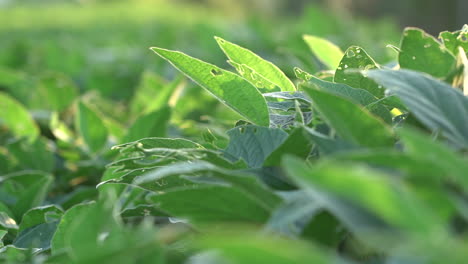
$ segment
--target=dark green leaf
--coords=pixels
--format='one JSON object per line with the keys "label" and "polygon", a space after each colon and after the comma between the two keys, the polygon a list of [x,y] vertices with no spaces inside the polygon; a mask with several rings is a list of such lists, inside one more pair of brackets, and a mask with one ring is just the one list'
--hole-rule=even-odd
{"label": "dark green leaf", "polygon": [[259,127],[255,126],[240,126],[226,132],[230,138],[229,144],[225,151],[229,155],[237,159],[243,159],[250,167],[255,168],[261,167],[267,157],[287,139],[288,135],[280,129]]}
{"label": "dark green leaf", "polygon": [[434,132],[440,132],[455,146],[462,148],[468,148],[468,99],[459,91],[447,84],[431,77],[427,75],[412,71],[404,70],[397,71],[385,70],[377,70],[367,72],[369,77],[374,79],[379,83],[400,97],[400,98],[408,107],[415,116],[424,124]]}

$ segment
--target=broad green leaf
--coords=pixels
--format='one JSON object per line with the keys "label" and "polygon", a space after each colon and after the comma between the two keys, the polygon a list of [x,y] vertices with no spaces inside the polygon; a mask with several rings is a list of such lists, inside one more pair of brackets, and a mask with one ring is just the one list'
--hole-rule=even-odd
{"label": "broad green leaf", "polygon": [[348,100],[329,93],[310,88],[307,88],[306,91],[312,99],[314,103],[313,105],[318,109],[327,121],[335,130],[340,137],[350,143],[366,147],[385,147],[393,145],[393,136],[390,128],[380,120],[374,117],[366,110]]}
{"label": "broad green leaf", "polygon": [[278,90],[282,90],[278,88],[275,88],[278,87],[278,86],[264,77],[258,73],[253,69],[247,65],[245,64],[240,64],[235,62],[229,59],[228,63],[231,64],[242,77],[251,83],[256,87],[259,88],[260,92],[271,91]]}
{"label": "broad green leaf", "polygon": [[456,60],[454,56],[439,42],[433,37],[420,29],[414,28],[407,28],[404,32],[400,47],[401,51],[399,54],[399,63],[401,68],[409,69],[424,72],[438,78],[447,78],[455,68]]}
{"label": "broad green leaf", "polygon": [[328,252],[314,247],[309,243],[298,240],[287,239],[276,236],[267,236],[253,233],[253,231],[239,229],[234,228],[223,232],[213,233],[200,237],[195,241],[200,248],[213,249],[220,253],[220,258],[225,259],[227,263],[238,264],[248,263],[263,264],[301,264],[310,263],[345,264],[347,262]]}
{"label": "broad green leaf", "polygon": [[434,132],[440,132],[455,146],[462,148],[468,148],[468,99],[459,91],[453,88],[449,85],[430,76],[413,71],[403,70],[398,71],[384,70],[367,71],[368,76],[398,96],[407,106],[416,117],[420,121]]}
{"label": "broad green leaf", "polygon": [[346,84],[329,82],[319,79],[311,75],[308,83],[304,83],[300,86],[307,86],[314,85],[320,90],[334,94],[348,99],[352,101],[357,104],[361,105],[367,108],[373,114],[380,117],[389,124],[392,119],[391,115],[388,109],[376,99],[374,95],[367,91],[363,89],[358,88],[354,88]]}
{"label": "broad green leaf", "polygon": [[343,57],[344,53],[339,47],[327,40],[322,38],[310,35],[304,35],[303,38],[306,43],[317,58],[331,70],[335,70],[339,65],[340,62]]}
{"label": "broad green leaf", "polygon": [[126,135],[122,140],[122,142],[129,142],[141,139],[141,138],[156,137],[162,137],[166,136],[168,124],[171,116],[171,107],[165,106],[151,113],[140,116],[130,127]]}
{"label": "broad green leaf", "polygon": [[375,69],[379,68],[375,61],[369,56],[365,50],[360,47],[352,46],[346,50],[345,54],[341,60],[339,66],[336,71],[334,77],[334,82],[346,84],[352,87],[356,88],[360,88],[366,90],[374,96],[380,98],[384,96],[384,89],[372,80],[364,76],[361,71]]}
{"label": "broad green leaf", "polygon": [[[234,65],[240,74],[244,76],[244,70],[249,69],[254,70],[249,74],[257,74],[266,81],[272,83],[283,91],[295,91],[296,89],[292,82],[279,68],[272,63],[262,58],[251,51],[216,36],[215,38],[218,44],[230,61],[234,62]],[[271,89],[271,87],[263,86],[266,88]],[[247,68],[243,67],[244,64]]]}
{"label": "broad green leaf", "polygon": [[183,53],[159,48],[151,48],[154,52],[171,63],[175,67],[205,89],[223,103],[250,121],[261,126],[269,127],[269,115],[267,105],[265,100],[261,94],[254,86],[244,79],[237,75],[228,71],[223,70],[216,66],[191,57]]}
{"label": "broad green leaf", "polygon": [[243,159],[251,168],[260,168],[269,155],[287,139],[288,134],[280,129],[274,128],[268,128],[253,126],[239,126],[228,131],[227,133],[230,138],[229,144],[225,151],[228,155],[233,157],[236,159]]}
{"label": "broad green leaf", "polygon": [[14,215],[15,219],[22,220],[23,214],[32,208],[41,205],[45,198],[53,180],[52,176],[46,173],[30,171],[25,171],[3,176],[0,176],[0,193],[2,194],[0,197],[0,201],[9,206]]}
{"label": "broad green leaf", "polygon": [[57,228],[58,220],[50,222],[45,222],[34,226],[20,232],[17,237],[13,243],[13,245],[19,248],[37,248],[42,251],[50,249],[50,243],[55,232]]}
{"label": "broad green leaf", "polygon": [[342,140],[342,139],[331,138],[327,136],[320,133],[319,132],[307,127],[305,127],[306,130],[311,138],[311,139],[315,144],[319,150],[321,155],[327,155],[332,154],[338,152],[351,150],[352,149],[356,147],[352,144]]}
{"label": "broad green leaf", "polygon": [[322,209],[322,205],[314,200],[303,191],[295,191],[283,193],[284,201],[278,208],[277,207],[271,216],[266,226],[267,230],[272,230],[292,237],[299,236],[309,221]]}
{"label": "broad green leaf", "polygon": [[[203,161],[196,161],[191,163],[183,162],[176,163],[160,168],[154,169],[145,173],[140,173],[133,181],[133,183],[153,191],[168,191],[172,188],[177,188],[183,185],[171,184],[175,177],[185,179],[186,182],[191,181],[194,183],[210,185],[211,184],[217,185],[219,184],[230,185],[241,190],[247,195],[268,210],[272,209],[279,203],[280,199],[271,190],[267,188],[256,178],[252,175],[242,173],[224,169]],[[148,184],[158,185],[158,187],[152,188]]]}
{"label": "broad green leaf", "polygon": [[412,192],[399,182],[389,176],[361,166],[344,166],[337,162],[324,162],[317,164],[312,168],[307,166],[304,162],[297,159],[288,157],[283,161],[283,165],[290,176],[294,178],[300,185],[306,188],[318,188],[366,208],[392,225],[403,229],[408,232],[422,235],[439,228],[440,221],[421,201],[416,198]]}
{"label": "broad green leaf", "polygon": [[93,153],[99,152],[103,148],[107,141],[107,136],[108,136],[106,127],[104,125],[102,120],[98,114],[83,102],[79,102],[78,104],[76,117],[75,122],[76,127],[84,141],[89,150]]}
{"label": "broad green leaf", "polygon": [[59,221],[63,213],[63,210],[59,208],[55,205],[46,205],[48,206],[37,207],[30,210],[25,213],[20,224],[19,228],[19,232],[25,231],[27,229],[43,223],[48,223],[52,222]]}
{"label": "broad green leaf", "polygon": [[0,125],[6,126],[15,136],[20,137],[27,137],[30,141],[34,141],[38,136],[40,132],[38,127],[32,117],[24,107],[17,101],[13,98],[6,94],[0,91]]}
{"label": "broad green leaf", "polygon": [[267,220],[270,214],[269,210],[259,203],[251,196],[246,194],[238,188],[220,185],[214,186],[184,187],[165,193],[153,195],[147,198],[153,203],[158,204],[160,209],[167,212],[176,217],[184,219],[188,218],[196,223],[215,222],[233,222],[262,223]]}
{"label": "broad green leaf", "polygon": [[298,127],[291,132],[286,140],[267,157],[265,161],[264,166],[279,166],[281,161],[282,157],[287,154],[292,155],[299,157],[306,158],[310,154],[312,147],[312,142],[307,132],[304,127]]}

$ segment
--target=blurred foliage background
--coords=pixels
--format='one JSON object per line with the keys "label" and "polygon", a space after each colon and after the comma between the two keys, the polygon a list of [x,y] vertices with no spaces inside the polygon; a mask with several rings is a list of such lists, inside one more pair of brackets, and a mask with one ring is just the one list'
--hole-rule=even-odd
{"label": "blurred foliage background", "polygon": [[[381,65],[395,61],[396,53],[386,45],[398,45],[400,32],[404,26],[418,26],[434,34],[442,30],[458,30],[466,19],[467,0],[396,0],[392,1],[376,0],[292,0],[274,0],[102,0],[0,0],[0,91],[6,91],[21,103],[33,111],[35,117],[48,119],[47,108],[40,91],[41,81],[49,75],[58,75],[74,86],[79,94],[98,99],[100,111],[126,124],[136,117],[121,113],[135,96],[135,92],[145,81],[145,77],[150,73],[156,74],[165,81],[177,78],[173,68],[155,57],[148,48],[152,46],[165,47],[182,51],[216,64],[228,67],[212,36],[218,36],[235,42],[250,49],[278,65],[289,75],[293,76],[291,64],[312,72],[318,72],[324,67],[311,56],[308,48],[301,38],[304,33],[326,38],[344,48],[354,45],[363,46]],[[204,113],[194,113],[194,103],[182,101],[174,120],[194,119],[199,122]],[[190,93],[192,84],[183,93]]]}

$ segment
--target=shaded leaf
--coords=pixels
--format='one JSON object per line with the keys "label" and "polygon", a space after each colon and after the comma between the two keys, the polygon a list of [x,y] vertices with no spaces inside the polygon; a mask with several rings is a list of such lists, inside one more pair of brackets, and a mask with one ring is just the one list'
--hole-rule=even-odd
{"label": "shaded leaf", "polygon": [[376,70],[367,72],[369,77],[374,79],[386,88],[400,97],[400,98],[416,117],[420,121],[434,132],[440,132],[455,146],[462,148],[468,148],[468,99],[459,91],[453,88],[449,85],[430,76],[416,72],[407,70],[394,71],[388,70]]}
{"label": "shaded leaf", "polygon": [[229,144],[225,151],[229,155],[237,159],[242,159],[251,167],[256,168],[261,167],[266,158],[288,138],[288,134],[280,129],[259,127],[255,126],[240,126],[226,132],[230,138]]}

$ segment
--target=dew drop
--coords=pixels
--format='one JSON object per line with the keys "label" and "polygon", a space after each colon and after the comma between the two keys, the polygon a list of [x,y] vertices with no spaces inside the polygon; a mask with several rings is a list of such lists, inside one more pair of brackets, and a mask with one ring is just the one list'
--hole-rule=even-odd
{"label": "dew drop", "polygon": [[378,85],[378,88],[380,89],[384,88],[380,85]]}
{"label": "dew drop", "polygon": [[362,51],[359,49],[355,52],[360,53]]}
{"label": "dew drop", "polygon": [[345,65],[344,68],[347,69],[348,67],[348,65]]}
{"label": "dew drop", "polygon": [[416,60],[416,56],[412,56],[412,60]]}
{"label": "dew drop", "polygon": [[424,48],[428,48],[431,47],[431,44],[426,44],[425,43]]}

